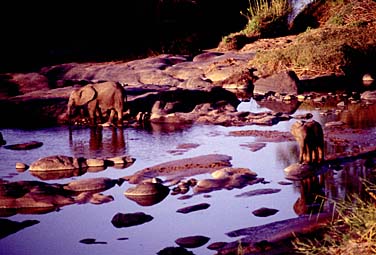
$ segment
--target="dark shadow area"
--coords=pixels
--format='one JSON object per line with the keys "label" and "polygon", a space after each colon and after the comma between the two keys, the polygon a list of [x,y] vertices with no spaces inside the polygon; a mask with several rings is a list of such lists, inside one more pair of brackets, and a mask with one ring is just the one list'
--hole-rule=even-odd
{"label": "dark shadow area", "polygon": [[215,47],[224,35],[232,32],[241,30],[246,23],[246,19],[240,15],[240,11],[245,9],[249,4],[248,0],[234,1],[227,0],[223,1],[205,0],[192,1],[182,0],[169,0],[165,1],[155,0],[141,0],[139,1],[112,1],[104,3],[87,2],[81,3],[67,1],[55,3],[17,2],[2,3],[3,14],[0,19],[0,29],[2,37],[2,45],[0,49],[1,68],[0,72],[34,70],[46,65],[78,61],[101,61],[121,59],[134,59],[157,53],[179,53],[190,54],[205,48]]}

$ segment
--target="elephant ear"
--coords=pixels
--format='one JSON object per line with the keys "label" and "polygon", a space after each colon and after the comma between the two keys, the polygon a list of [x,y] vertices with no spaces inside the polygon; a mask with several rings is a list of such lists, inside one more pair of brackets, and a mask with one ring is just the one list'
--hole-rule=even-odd
{"label": "elephant ear", "polygon": [[97,93],[95,89],[91,86],[86,86],[82,88],[81,88],[79,92],[79,94],[77,100],[77,105],[84,105],[93,100],[94,99],[95,99]]}

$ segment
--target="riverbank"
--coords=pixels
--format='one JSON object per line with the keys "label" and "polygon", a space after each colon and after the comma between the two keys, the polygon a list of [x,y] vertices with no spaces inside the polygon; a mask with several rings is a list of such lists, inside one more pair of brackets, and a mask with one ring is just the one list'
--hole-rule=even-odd
{"label": "riverbank", "polygon": [[[272,126],[284,121],[302,118],[293,114],[299,107],[307,112],[320,109],[320,116],[341,119],[325,127],[325,137],[328,149],[327,160],[333,160],[332,168],[340,168],[344,160],[358,158],[374,161],[375,138],[372,132],[364,130],[364,126],[358,127],[354,123],[374,126],[375,115],[374,98],[371,91],[374,87],[374,81],[370,78],[368,83],[363,81],[364,76],[374,77],[373,63],[374,35],[374,16],[370,15],[370,19],[354,23],[354,13],[343,12],[337,6],[337,18],[343,17],[345,23],[307,28],[302,34],[276,38],[262,38],[246,44],[239,50],[224,50],[219,47],[194,56],[165,54],[139,60],[78,63],[68,63],[44,67],[32,73],[6,73],[1,75],[1,97],[0,108],[3,115],[2,126],[22,128],[31,125],[48,126],[65,125],[66,104],[70,93],[75,87],[103,80],[114,80],[128,85],[124,87],[127,92],[131,114],[124,119],[124,128],[145,128],[154,132],[170,130],[174,130],[173,126],[182,122],[192,124],[211,124],[227,126],[244,126],[249,125]],[[326,62],[331,65],[318,69],[310,64],[322,65],[314,60],[321,59],[327,48],[322,48],[320,54],[315,51],[318,42],[326,44],[333,34],[339,35],[335,44],[341,49],[338,60]],[[203,94],[204,101],[196,102],[187,112],[169,111],[165,108],[153,113],[152,109],[159,98],[168,101],[172,105],[188,103],[182,99],[190,98],[192,91]],[[253,97],[259,105],[268,109],[260,113],[235,109],[241,101],[246,101]],[[350,37],[354,35],[354,30],[361,34],[353,38],[360,41],[358,48],[343,42],[344,36]],[[229,97],[218,97],[213,105],[209,92],[218,87]],[[138,119],[139,113],[150,114],[158,112],[159,116],[145,125],[144,119]],[[303,62],[292,59],[290,55],[310,57],[307,66],[303,66]],[[375,8],[366,9],[360,5],[354,5],[348,10],[375,10]],[[228,245],[230,253],[238,249],[238,241]],[[268,131],[261,131],[260,139],[268,140]],[[231,105],[229,100],[235,95],[240,100]],[[347,63],[341,61],[349,56],[356,56]],[[363,51],[363,42],[367,39],[368,50]],[[307,54],[297,54],[307,49]],[[329,22],[331,15],[324,15]],[[269,139],[282,139],[277,136]],[[374,3],[357,1],[356,3]],[[140,107],[147,104],[147,108]]]}

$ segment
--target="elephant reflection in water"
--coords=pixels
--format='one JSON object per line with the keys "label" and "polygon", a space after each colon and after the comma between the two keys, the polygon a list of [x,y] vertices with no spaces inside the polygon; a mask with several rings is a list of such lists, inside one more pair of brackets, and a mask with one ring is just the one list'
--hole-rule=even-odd
{"label": "elephant reflection in water", "polygon": [[300,193],[300,196],[294,204],[293,208],[296,214],[300,216],[305,214],[318,213],[323,209],[323,205],[325,193],[324,191],[325,183],[324,184],[325,179],[324,175],[320,175],[316,176],[312,176],[298,181],[298,185]]}
{"label": "elephant reflection in water", "polygon": [[298,120],[291,127],[290,131],[297,141],[299,145],[299,159],[300,163],[309,163],[307,164],[316,163],[322,163],[324,159],[324,137],[323,130],[321,126],[316,120],[303,121]]}
{"label": "elephant reflection in water", "polygon": [[[85,145],[87,143],[81,140],[73,141],[73,135],[71,130],[70,133],[70,146],[73,153],[75,157],[96,158],[101,158],[112,157],[126,154],[126,144],[124,136],[124,132],[123,128],[119,127],[112,127],[104,128],[100,126],[95,127],[91,127],[90,129],[89,146]],[[110,139],[105,136],[108,134],[107,129],[112,134]]]}

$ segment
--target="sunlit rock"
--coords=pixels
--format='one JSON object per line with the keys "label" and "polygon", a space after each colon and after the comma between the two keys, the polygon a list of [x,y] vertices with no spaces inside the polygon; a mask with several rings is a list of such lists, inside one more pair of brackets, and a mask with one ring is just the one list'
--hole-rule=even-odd
{"label": "sunlit rock", "polygon": [[131,187],[127,189],[124,193],[125,196],[129,199],[143,206],[148,206],[153,205],[162,201],[169,193],[169,188],[160,183],[148,182],[144,182],[146,183],[141,183],[136,185],[135,187]]}
{"label": "sunlit rock", "polygon": [[86,160],[83,158],[76,158],[68,156],[60,155],[53,155],[55,156],[50,156],[38,159],[37,161],[33,162],[30,166],[30,171],[38,171],[59,170],[69,170],[85,168],[87,167]]}
{"label": "sunlit rock", "polygon": [[112,179],[104,177],[100,177],[96,178],[82,179],[69,182],[68,184],[64,186],[64,189],[74,191],[80,192],[85,191],[90,191],[105,190],[109,189],[113,187],[120,182],[116,179]]}
{"label": "sunlit rock", "polygon": [[284,171],[286,179],[294,180],[298,180],[303,179],[309,176],[311,176],[315,174],[316,167],[310,164],[306,164],[294,163],[284,169]]}

